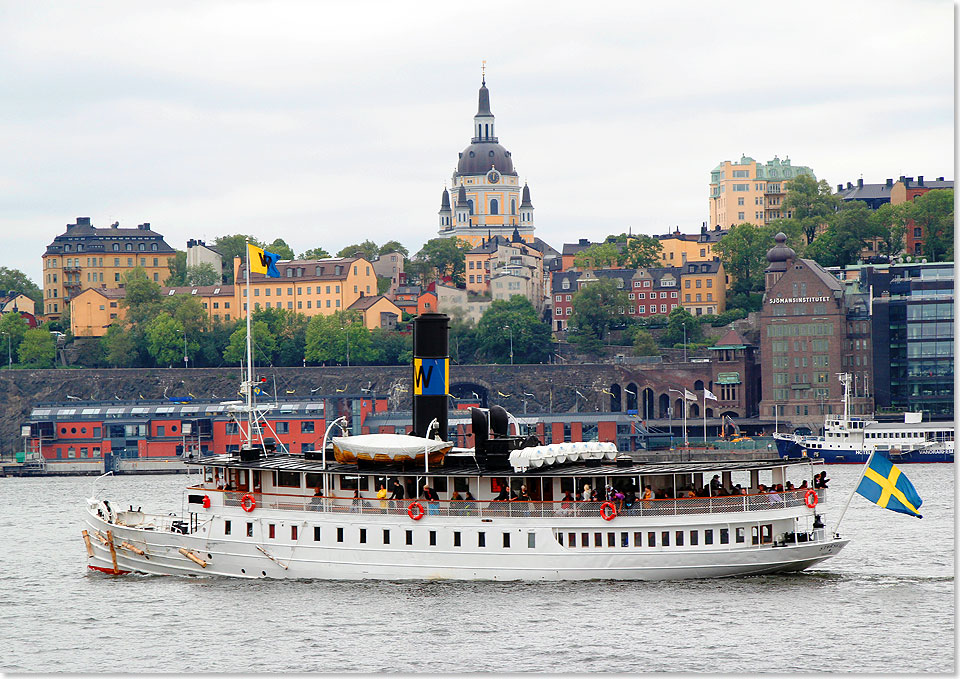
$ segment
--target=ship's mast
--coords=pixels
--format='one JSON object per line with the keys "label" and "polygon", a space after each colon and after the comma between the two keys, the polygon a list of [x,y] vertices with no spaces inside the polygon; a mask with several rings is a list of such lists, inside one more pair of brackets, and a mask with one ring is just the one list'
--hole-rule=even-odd
{"label": "ship's mast", "polygon": [[253,391],[252,343],[251,336],[251,316],[252,312],[250,290],[250,272],[249,239],[245,239],[246,247],[246,269],[245,273],[246,285],[246,345],[247,367],[247,378],[244,388],[246,398],[247,420],[246,445],[248,449],[253,447],[253,405],[252,401]]}
{"label": "ship's mast", "polygon": [[844,409],[843,418],[844,422],[849,421],[849,399],[850,377],[850,373],[837,373],[843,389],[843,403]]}

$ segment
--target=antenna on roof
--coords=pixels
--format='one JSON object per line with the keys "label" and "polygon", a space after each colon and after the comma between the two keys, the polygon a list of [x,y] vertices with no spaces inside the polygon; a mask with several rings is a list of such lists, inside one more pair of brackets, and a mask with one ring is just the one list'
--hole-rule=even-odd
{"label": "antenna on roof", "polygon": [[485,85],[485,67],[486,61],[482,59],[482,84]]}

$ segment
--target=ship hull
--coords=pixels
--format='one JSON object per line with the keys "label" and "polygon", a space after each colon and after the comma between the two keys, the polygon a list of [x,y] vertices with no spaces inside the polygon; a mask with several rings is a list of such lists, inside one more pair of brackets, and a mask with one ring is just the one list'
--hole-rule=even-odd
{"label": "ship hull", "polygon": [[[546,581],[607,579],[628,580],[665,580],[724,577],[802,571],[838,553],[849,541],[835,537],[791,544],[728,547],[716,546],[647,548],[622,546],[620,538],[635,531],[665,531],[692,524],[639,523],[623,516],[609,523],[591,519],[574,519],[535,527],[521,520],[504,520],[495,527],[466,519],[458,523],[433,521],[427,516],[418,527],[417,542],[433,528],[439,544],[450,546],[455,531],[466,538],[483,529],[490,538],[489,548],[478,548],[475,541],[457,550],[432,548],[425,542],[408,546],[371,545],[313,546],[307,542],[307,521],[289,517],[263,517],[262,521],[276,521],[284,532],[299,524],[304,539],[294,544],[277,544],[212,535],[201,527],[191,534],[116,525],[88,513],[88,567],[98,572],[284,579],[361,580],[401,580]],[[614,534],[614,544],[597,549],[566,549],[554,539],[556,532]],[[390,530],[400,544],[412,522],[397,522],[395,518],[381,517],[382,521],[368,520],[366,530],[379,541],[380,530]],[[321,533],[335,535],[338,527],[355,533],[358,528],[342,521],[331,520],[318,523]],[[514,549],[501,549],[500,532],[514,536]],[[219,522],[212,517],[208,526]],[[236,516],[237,524],[245,517]]]}
{"label": "ship hull", "polygon": [[[860,449],[832,449],[826,448],[814,449],[806,448],[801,442],[780,438],[775,438],[778,454],[781,459],[793,459],[805,457],[821,461],[826,464],[865,464],[869,457],[871,451]],[[930,450],[917,450],[898,453],[891,453],[887,451],[876,451],[887,457],[896,464],[915,463],[954,463],[954,452],[946,448],[939,448]]]}

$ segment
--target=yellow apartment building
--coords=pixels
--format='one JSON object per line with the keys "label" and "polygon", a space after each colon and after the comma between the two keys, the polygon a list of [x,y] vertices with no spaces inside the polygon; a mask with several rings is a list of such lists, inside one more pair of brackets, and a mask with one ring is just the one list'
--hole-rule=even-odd
{"label": "yellow apartment building", "polygon": [[365,296],[357,299],[347,310],[360,312],[363,325],[370,330],[378,329],[389,330],[395,330],[398,322],[402,317],[402,310],[392,301],[382,295],[373,297]]}
{"label": "yellow apartment building", "polygon": [[[250,293],[254,310],[276,308],[297,311],[307,316],[324,315],[347,309],[361,297],[377,296],[377,278],[372,264],[363,257],[355,258],[336,258],[317,260],[292,260],[280,261],[276,265],[281,277],[273,278],[257,273],[251,273],[250,284]],[[247,309],[245,274],[245,264],[237,256],[234,260],[235,287],[234,294],[237,317],[245,318]]]}
{"label": "yellow apartment building", "polygon": [[705,261],[689,261],[680,266],[680,295],[681,305],[693,315],[710,315],[723,313],[726,309],[726,287],[725,274],[722,262],[716,259]]}
{"label": "yellow apartment building", "polygon": [[40,313],[45,320],[58,320],[73,298],[88,288],[115,289],[123,287],[123,275],[137,266],[143,268],[148,278],[160,284],[169,276],[169,265],[175,257],[175,250],[166,243],[161,235],[151,230],[148,222],[133,228],[120,228],[117,222],[106,228],[98,228],[91,225],[89,217],[78,217],[75,224],[68,224],[66,232],[56,237],[43,254],[43,308]]}
{"label": "yellow apartment building", "polygon": [[713,248],[729,230],[718,227],[709,230],[706,225],[702,225],[700,234],[689,234],[681,233],[679,228],[669,234],[655,236],[661,244],[662,249],[660,258],[662,266],[680,266],[687,261],[711,260],[715,255]]}
{"label": "yellow apartment building", "polygon": [[749,222],[760,226],[776,219],[790,217],[782,205],[790,180],[802,174],[815,178],[813,171],[809,167],[792,165],[789,157],[782,160],[775,156],[773,160],[763,163],[743,155],[738,162],[724,161],[712,170],[709,187],[709,203],[710,225],[726,229],[738,224]]}

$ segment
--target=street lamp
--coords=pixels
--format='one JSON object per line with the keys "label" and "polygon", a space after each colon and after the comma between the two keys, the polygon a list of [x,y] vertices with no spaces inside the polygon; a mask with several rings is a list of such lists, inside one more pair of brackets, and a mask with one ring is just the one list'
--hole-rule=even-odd
{"label": "street lamp", "polygon": [[8,369],[12,369],[11,341],[12,335],[8,332],[5,331],[0,334],[7,336],[8,342]]}
{"label": "street lamp", "polygon": [[184,339],[184,359],[185,369],[188,368],[187,344],[187,341],[185,329],[184,329],[183,333]]}
{"label": "street lamp", "polygon": [[514,361],[513,342],[512,327],[508,325],[502,328],[509,331],[510,345],[510,364],[513,365]]}
{"label": "street lamp", "polygon": [[686,330],[685,319],[682,324],[683,328],[683,343],[684,359],[684,363],[688,362],[687,361],[687,335]]}

